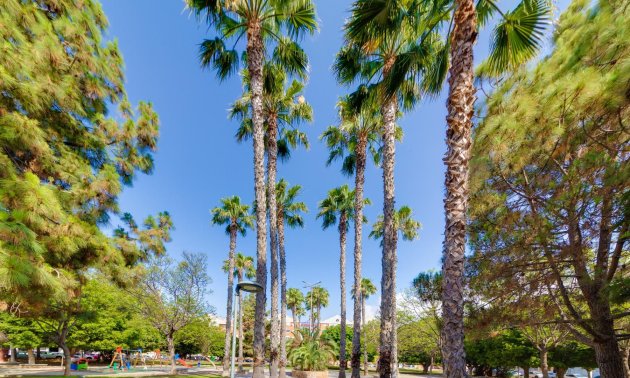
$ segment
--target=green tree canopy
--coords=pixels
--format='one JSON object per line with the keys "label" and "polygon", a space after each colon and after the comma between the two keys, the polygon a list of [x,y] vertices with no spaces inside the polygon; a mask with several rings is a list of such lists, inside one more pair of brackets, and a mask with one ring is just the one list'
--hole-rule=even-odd
{"label": "green tree canopy", "polygon": [[150,173],[153,168],[152,154],[157,147],[158,119],[150,103],[141,102],[135,110],[128,100],[124,87],[123,62],[117,43],[104,41],[103,35],[107,27],[107,20],[98,2],[8,0],[3,3],[0,15],[0,38],[3,42],[3,52],[0,57],[0,123],[2,127],[0,134],[0,295],[25,303],[45,301],[52,296],[64,297],[79,284],[82,272],[88,267],[102,269],[134,263],[142,254],[133,242],[123,247],[100,231],[99,226],[109,221],[111,216],[119,211],[117,198],[124,186],[131,183],[138,172]]}

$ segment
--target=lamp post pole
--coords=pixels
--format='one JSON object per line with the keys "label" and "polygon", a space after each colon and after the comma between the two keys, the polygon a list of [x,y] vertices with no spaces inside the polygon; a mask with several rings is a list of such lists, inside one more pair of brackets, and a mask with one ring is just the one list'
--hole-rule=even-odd
{"label": "lamp post pole", "polygon": [[235,377],[235,366],[236,344],[236,325],[237,321],[236,316],[236,308],[238,305],[238,301],[235,300],[238,296],[240,299],[240,290],[251,293],[256,293],[260,292],[264,290],[263,286],[256,282],[242,281],[236,285],[236,287],[233,298],[233,304],[234,302],[232,320],[233,318],[232,335],[231,356],[230,377],[233,378]]}
{"label": "lamp post pole", "polygon": [[238,320],[236,317],[236,307],[238,306],[238,302],[235,298],[240,297],[240,289],[237,285],[233,299],[233,304],[234,302],[232,318],[233,319],[232,330],[231,366],[230,375],[231,378],[235,378],[235,364],[236,342],[236,324]]}

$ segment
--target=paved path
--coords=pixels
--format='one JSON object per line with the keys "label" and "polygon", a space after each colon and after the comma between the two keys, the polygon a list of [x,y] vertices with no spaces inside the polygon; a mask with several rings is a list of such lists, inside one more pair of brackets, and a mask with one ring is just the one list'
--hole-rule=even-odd
{"label": "paved path", "polygon": [[[149,368],[145,371],[142,367],[138,367],[130,371],[114,371],[104,366],[93,367],[88,370],[76,371],[72,371],[71,375],[79,377],[114,377],[118,376],[131,377],[165,376],[169,374],[169,369],[165,367],[157,368]],[[20,376],[24,377],[31,376],[59,376],[63,375],[63,370],[58,366],[52,366],[33,368],[22,368],[5,366],[0,368],[0,377],[8,377]],[[222,371],[207,367],[193,368],[187,369],[182,367],[178,367],[178,374],[191,376],[200,375],[204,376],[211,375],[220,375]],[[338,370],[330,370],[328,374],[329,378],[338,378]],[[400,373],[399,376],[403,378],[418,378],[418,375]],[[252,373],[238,374],[236,378],[252,378]],[[442,375],[428,375],[422,377],[433,378],[442,378]],[[375,372],[363,378],[375,378]],[[269,372],[265,370],[265,376],[269,378]]]}

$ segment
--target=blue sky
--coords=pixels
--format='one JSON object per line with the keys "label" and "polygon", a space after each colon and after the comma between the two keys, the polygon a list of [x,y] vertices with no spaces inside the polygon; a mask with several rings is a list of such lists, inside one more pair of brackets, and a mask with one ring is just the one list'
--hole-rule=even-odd
{"label": "blue sky", "polygon": [[[221,269],[222,262],[227,256],[228,240],[223,227],[211,227],[209,210],[218,205],[221,198],[238,194],[246,203],[253,200],[252,142],[239,144],[233,139],[237,124],[226,119],[229,104],[241,94],[238,76],[220,83],[211,72],[201,70],[198,59],[198,45],[207,34],[207,29],[185,10],[182,1],[122,0],[103,0],[103,8],[110,22],[107,38],[118,40],[126,65],[126,88],[132,102],[150,100],[159,114],[161,127],[158,151],[155,156],[155,172],[149,176],[141,176],[120,197],[120,206],[138,219],[166,209],[172,214],[176,229],[168,247],[170,255],[177,256],[183,251],[203,252],[208,256],[213,284],[209,300],[220,316],[225,314],[226,279]],[[324,129],[336,122],[335,104],[339,96],[352,89],[337,85],[330,70],[335,54],[342,44],[342,26],[351,0],[315,0],[321,30],[313,36],[304,38],[303,45],[310,58],[310,78],[304,95],[314,108],[314,122],[304,128],[311,142],[310,150],[296,150],[289,161],[279,166],[279,177],[303,187],[302,199],[309,208],[304,229],[286,230],[287,271],[289,287],[303,287],[302,281],[319,282],[331,292],[330,306],[321,313],[324,318],[339,313],[338,235],[335,229],[322,230],[320,221],[316,219],[317,204],[330,189],[345,183],[353,186],[353,180],[340,174],[338,165],[326,167],[327,150],[318,138]],[[425,101],[399,121],[405,132],[404,141],[396,146],[396,205],[411,205],[416,219],[422,223],[419,240],[411,242],[400,241],[398,251],[398,291],[404,290],[418,273],[431,269],[439,270],[444,221],[443,209],[444,173],[442,158],[445,148],[445,92],[434,101]],[[366,180],[366,194],[373,202],[365,210],[370,224],[382,210],[382,184],[380,170],[369,165]],[[380,285],[380,250],[378,241],[369,240],[365,232],[363,275]],[[238,251],[255,256],[255,233],[251,231],[237,241]],[[489,42],[488,31],[482,31],[476,49],[477,60],[487,54]],[[349,290],[352,283],[352,237],[349,237],[347,282]],[[373,308],[378,308],[378,293],[367,303]],[[555,4],[562,10],[569,0],[562,0]]]}

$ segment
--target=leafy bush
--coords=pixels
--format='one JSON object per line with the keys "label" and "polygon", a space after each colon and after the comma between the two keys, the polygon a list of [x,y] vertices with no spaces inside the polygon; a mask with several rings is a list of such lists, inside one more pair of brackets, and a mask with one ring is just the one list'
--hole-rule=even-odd
{"label": "leafy bush", "polygon": [[318,371],[327,370],[327,364],[330,360],[335,359],[337,347],[333,341],[321,337],[319,330],[315,330],[311,332],[307,330],[300,330],[299,335],[295,338],[300,340],[300,344],[292,349],[289,354],[289,360],[296,370],[309,371]]}

